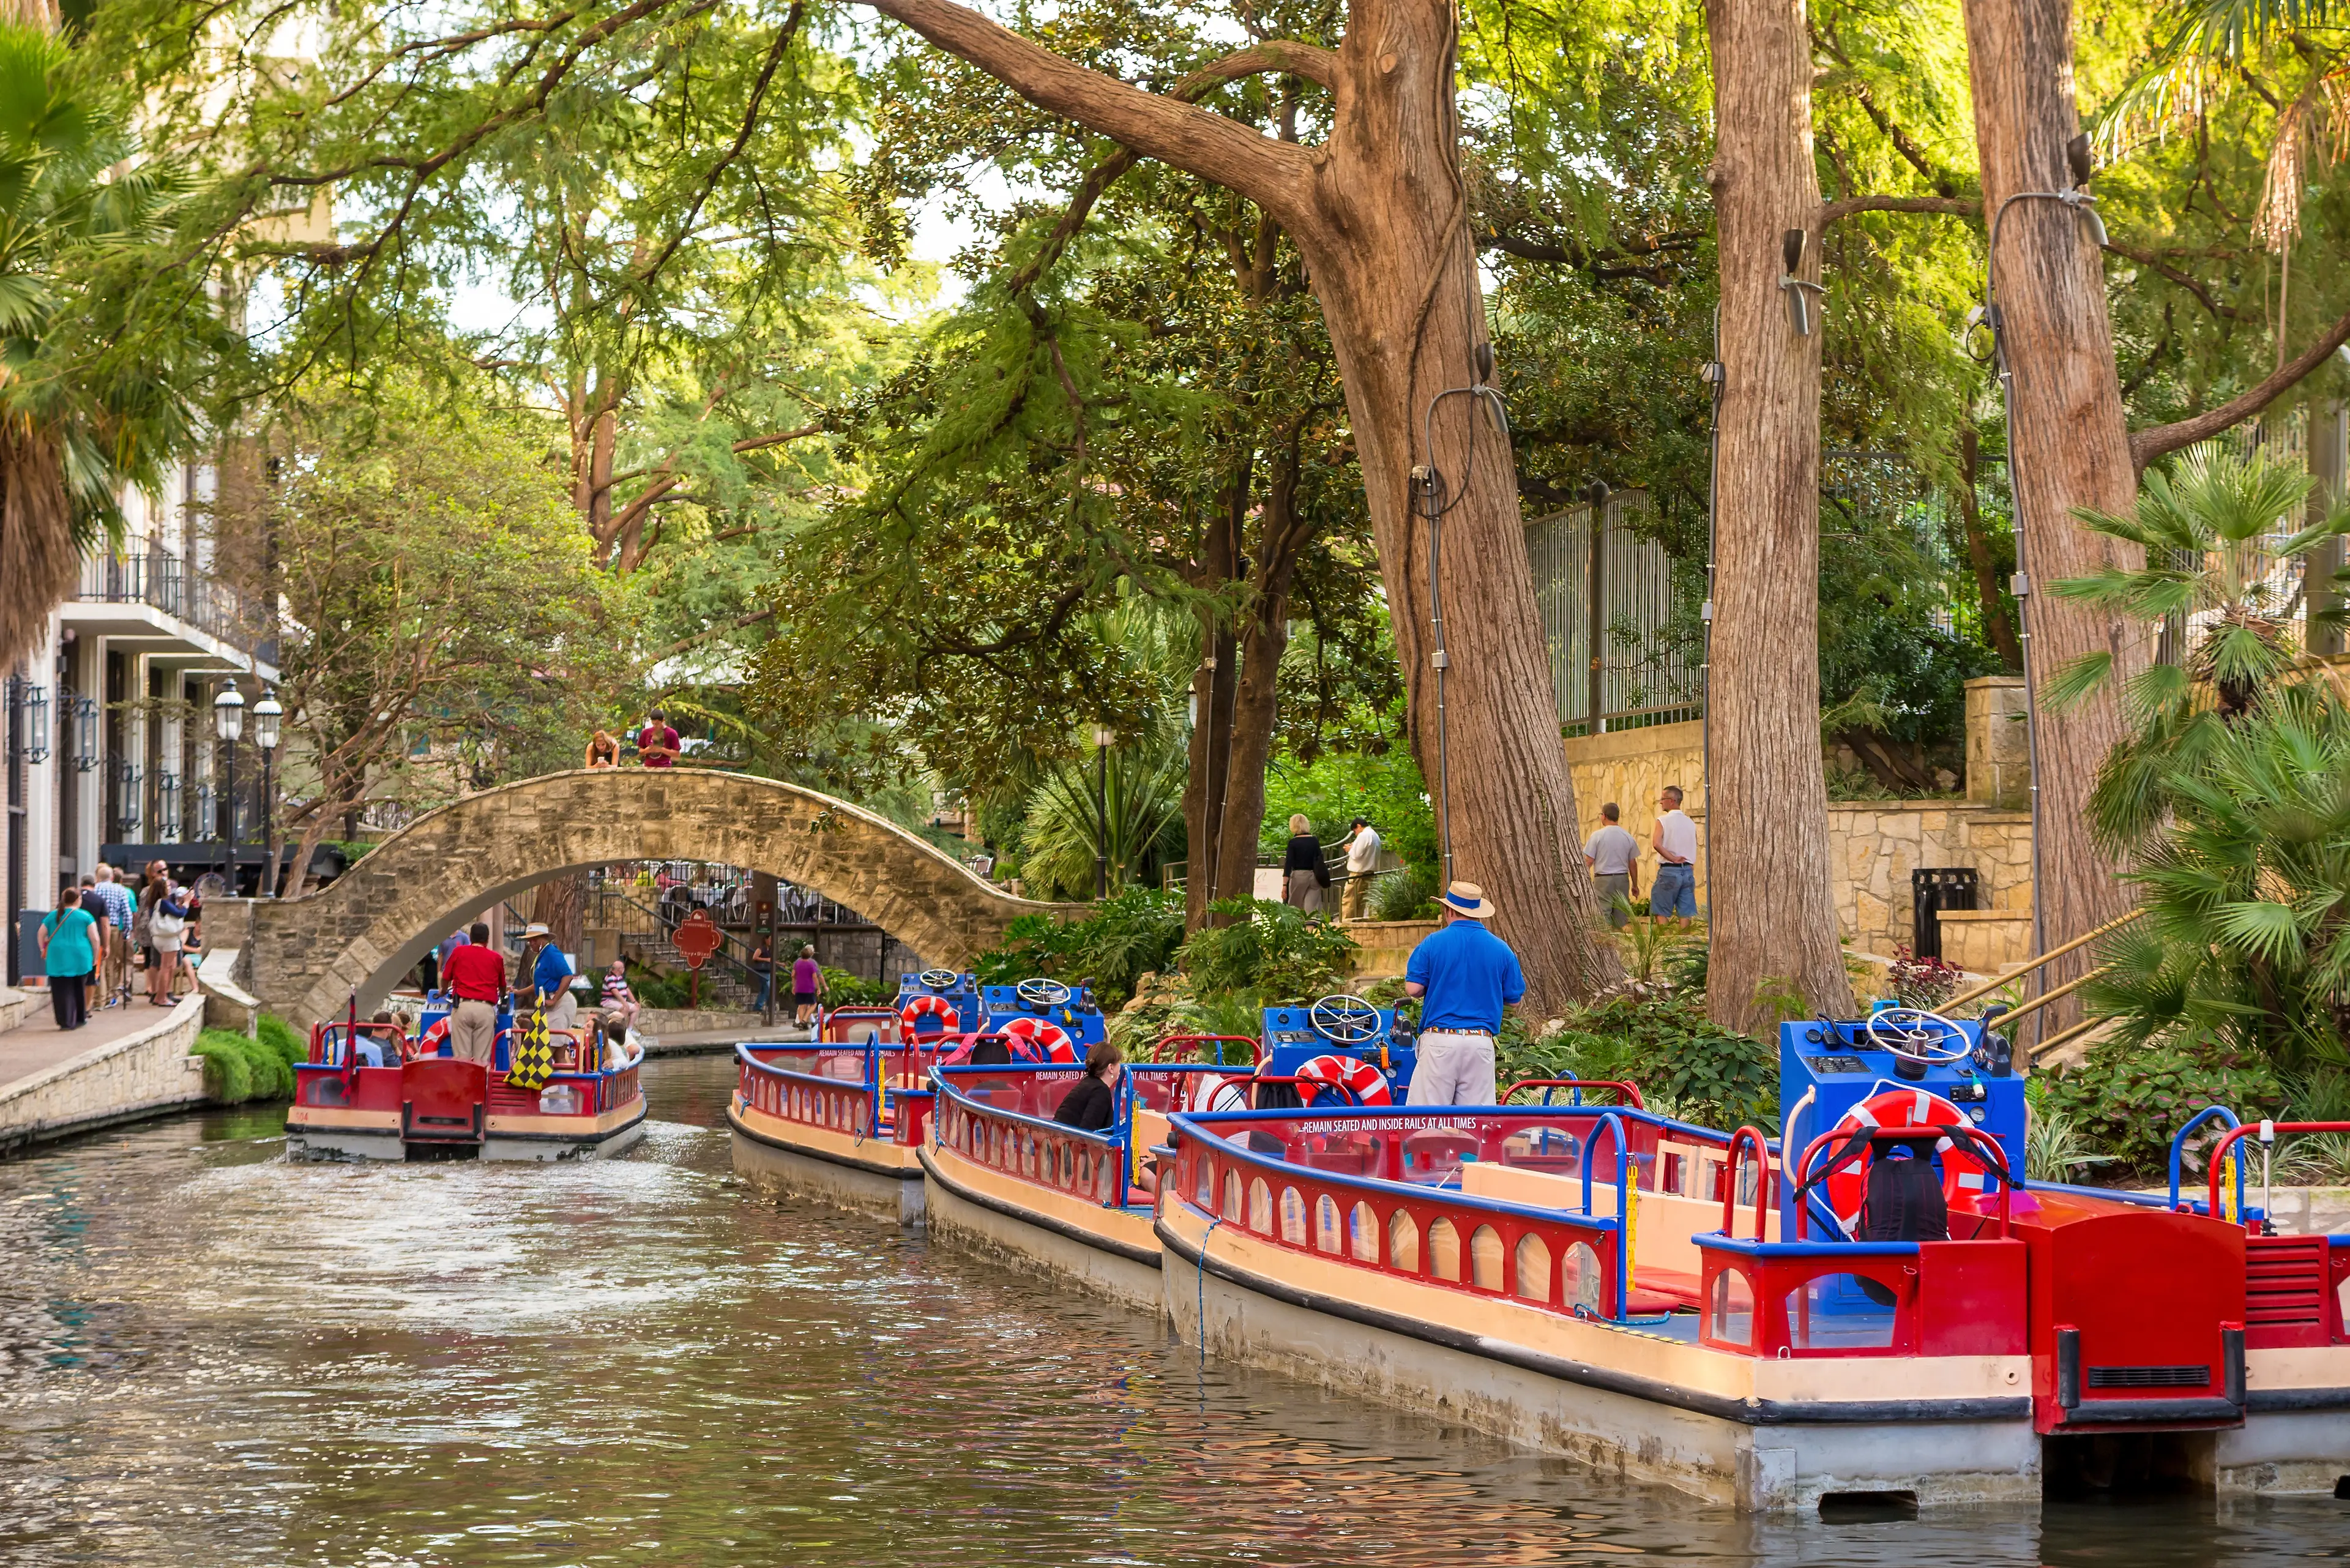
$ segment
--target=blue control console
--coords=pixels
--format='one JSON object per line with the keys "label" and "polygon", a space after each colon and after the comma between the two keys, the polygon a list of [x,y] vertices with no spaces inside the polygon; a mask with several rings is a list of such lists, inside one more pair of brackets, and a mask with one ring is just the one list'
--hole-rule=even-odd
{"label": "blue control console", "polygon": [[985,986],[980,991],[988,1031],[1000,1032],[1013,1020],[1024,1017],[1042,1019],[1060,1027],[1072,1036],[1081,1051],[1105,1038],[1106,1022],[1087,984],[1067,985],[1067,1001],[1037,1005],[1022,998],[1016,986]]}
{"label": "blue control console", "polygon": [[[1393,1008],[1378,1008],[1375,1014],[1354,1015],[1327,1010],[1318,1023],[1310,1006],[1285,1006],[1263,1009],[1261,1037],[1264,1053],[1262,1072],[1269,1076],[1293,1076],[1298,1066],[1315,1056],[1329,1054],[1350,1056],[1378,1067],[1388,1079],[1395,1101],[1404,1100],[1417,1056],[1409,1026],[1399,1026]],[[1357,1034],[1367,1036],[1358,1041],[1347,1038]]]}

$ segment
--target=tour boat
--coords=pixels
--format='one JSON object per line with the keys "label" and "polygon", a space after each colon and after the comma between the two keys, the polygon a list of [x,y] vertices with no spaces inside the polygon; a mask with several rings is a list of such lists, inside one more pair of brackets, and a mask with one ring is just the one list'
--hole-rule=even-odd
{"label": "tour boat", "polygon": [[[2208,1201],[2022,1181],[2024,1099],[2003,1040],[1980,1023],[1893,1009],[1857,1023],[1792,1023],[1782,1033],[1783,1137],[1699,1127],[1626,1105],[1177,1111],[1160,1160],[1156,1220],[1166,1308],[1180,1335],[1222,1354],[1446,1413],[1516,1439],[1748,1510],[1804,1508],[1841,1494],[1933,1503],[2037,1500],[2047,1471],[2083,1461],[2083,1438],[2130,1438],[2152,1464],[2224,1491],[2336,1491],[2350,1470],[2350,1236],[2271,1236],[2243,1198],[2241,1160],[2214,1161]],[[1856,1241],[1864,1196],[1901,1186],[1902,1160],[1948,1207],[1948,1240]]]}
{"label": "tour boat", "polygon": [[528,1090],[509,1084],[511,1022],[502,1015],[492,1065],[452,1057],[444,1027],[428,1026],[412,1040],[393,1024],[336,1023],[313,1026],[307,1061],[296,1064],[296,1089],[286,1125],[289,1157],[394,1160],[432,1158],[546,1161],[609,1157],[642,1138],[647,1107],[639,1077],[644,1052],[633,1031],[600,1062],[589,1030],[550,1030],[555,1070],[543,1085]]}
{"label": "tour boat", "polygon": [[891,1007],[846,1007],[821,1012],[810,1041],[745,1042],[737,1046],[738,1085],[727,1109],[735,1171],[763,1186],[800,1191],[909,1224],[922,1217],[923,1189],[913,1140],[920,1137],[930,1097],[926,1083],[929,1064],[961,1044],[961,1036],[938,1034],[926,1041]]}

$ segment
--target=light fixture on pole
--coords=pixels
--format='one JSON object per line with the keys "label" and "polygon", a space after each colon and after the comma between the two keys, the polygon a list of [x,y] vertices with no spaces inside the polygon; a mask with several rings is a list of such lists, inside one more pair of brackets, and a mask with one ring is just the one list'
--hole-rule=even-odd
{"label": "light fixture on pole", "polygon": [[224,841],[225,875],[232,895],[236,888],[235,860],[237,824],[235,774],[236,743],[244,730],[245,700],[232,679],[215,699],[213,705],[215,736],[224,748],[226,803]]}
{"label": "light fixture on pole", "polygon": [[273,896],[279,871],[275,854],[273,755],[280,742],[283,710],[272,690],[267,690],[253,710],[255,742],[262,752],[262,780],[261,805],[264,866],[257,893]]}
{"label": "light fixture on pole", "polygon": [[74,761],[78,772],[88,773],[96,769],[102,760],[99,745],[99,704],[94,697],[78,694],[71,701],[70,713],[75,733]]}
{"label": "light fixture on pole", "polygon": [[1108,889],[1108,826],[1107,817],[1107,753],[1115,734],[1108,727],[1097,724],[1094,727],[1093,737],[1097,753],[1096,800],[1097,821],[1097,898],[1107,898]]}

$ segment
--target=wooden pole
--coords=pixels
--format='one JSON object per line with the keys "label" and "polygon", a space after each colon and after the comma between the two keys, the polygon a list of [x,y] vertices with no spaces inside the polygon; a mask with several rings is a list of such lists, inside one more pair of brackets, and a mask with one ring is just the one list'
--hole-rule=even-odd
{"label": "wooden pole", "polygon": [[2131,910],[2120,917],[2041,955],[2021,967],[1950,1000],[1942,1005],[1945,1010],[1957,1008],[1992,994],[2052,961],[2064,956],[2141,917],[2145,910],[2139,909]]}

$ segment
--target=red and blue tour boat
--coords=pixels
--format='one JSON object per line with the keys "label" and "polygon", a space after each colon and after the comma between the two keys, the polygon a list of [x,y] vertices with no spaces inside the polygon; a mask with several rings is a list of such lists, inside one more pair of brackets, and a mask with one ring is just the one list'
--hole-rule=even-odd
{"label": "red and blue tour boat", "polygon": [[426,1023],[411,1039],[397,1024],[340,1022],[313,1026],[307,1060],[296,1065],[296,1090],[286,1126],[290,1157],[393,1160],[434,1158],[550,1161],[608,1157],[623,1151],[643,1137],[647,1105],[639,1081],[643,1051],[634,1033],[598,1048],[592,1029],[550,1031],[555,1070],[543,1085],[526,1089],[509,1083],[513,1020],[501,1013],[492,1065],[451,1056],[444,1019]]}
{"label": "red and blue tour boat", "polygon": [[903,977],[897,1002],[888,1007],[844,1007],[821,1012],[810,1041],[748,1042],[737,1047],[738,1087],[728,1109],[735,1168],[747,1179],[909,1223],[923,1216],[925,1193],[918,1150],[931,1103],[931,1068],[981,1061],[1079,1064],[1087,1046],[1102,1037],[1103,1021],[1084,988],[1036,978],[1012,987],[978,987],[969,973],[933,969]]}
{"label": "red and blue tour boat", "polygon": [[[2023,1085],[1994,1025],[1891,1008],[1861,1021],[1791,1023],[1781,1032],[1782,1128],[1708,1129],[1647,1111],[1632,1085],[1539,1083],[1542,1103],[1433,1108],[1396,1104],[1405,1051],[1390,1019],[1356,998],[1326,998],[1313,1009],[1271,1014],[1256,1064],[1138,1063],[1108,1132],[1085,1134],[1048,1119],[1075,1075],[1058,1064],[938,1066],[922,1158],[931,1224],[944,1237],[1023,1258],[1165,1314],[1204,1349],[1449,1414],[1522,1441],[1748,1510],[1802,1509],[1843,1493],[1960,1504],[2037,1499],[2044,1477],[2115,1438],[2218,1492],[2333,1492],[2350,1484],[2350,1236],[2275,1235],[2245,1191],[2244,1141],[2346,1129],[2336,1124],[2237,1124],[2227,1110],[2179,1133],[2168,1197],[2023,1180]],[[2179,1191],[2177,1174],[2189,1135],[2217,1135],[2205,1196]],[[1225,1043],[1171,1040],[1188,1053]]]}

